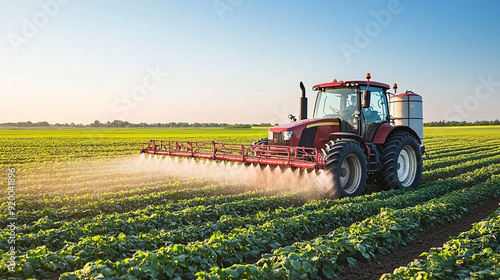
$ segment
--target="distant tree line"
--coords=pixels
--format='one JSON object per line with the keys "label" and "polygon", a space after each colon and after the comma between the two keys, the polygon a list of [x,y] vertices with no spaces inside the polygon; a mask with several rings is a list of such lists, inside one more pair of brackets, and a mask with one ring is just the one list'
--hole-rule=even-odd
{"label": "distant tree line", "polygon": [[194,123],[180,122],[158,123],[132,123],[125,121],[118,120],[110,121],[103,123],[97,120],[87,125],[80,124],[70,123],[59,124],[61,123],[50,124],[46,121],[42,122],[33,122],[29,121],[25,122],[14,122],[0,123],[0,126],[19,127],[89,127],[99,127],[122,128],[143,127],[141,128],[154,127],[168,128],[181,127],[218,127],[237,128],[241,128],[262,127],[273,126],[269,123],[251,124],[239,124],[217,123]]}
{"label": "distant tree line", "polygon": [[7,126],[26,127],[37,127],[50,126],[52,125],[45,121],[43,122],[36,122],[34,123],[30,121],[26,121],[28,122],[14,122],[0,123],[0,126]]}
{"label": "distant tree line", "polygon": [[237,124],[233,125],[229,125],[224,127],[224,128],[229,129],[235,129],[248,128],[252,128],[250,127],[255,126],[257,125],[243,124]]}
{"label": "distant tree line", "polygon": [[462,121],[444,121],[430,122],[424,123],[424,126],[429,127],[436,127],[457,126],[479,126],[496,125],[500,125],[500,120],[497,119],[493,121],[485,121],[487,120],[470,122]]}

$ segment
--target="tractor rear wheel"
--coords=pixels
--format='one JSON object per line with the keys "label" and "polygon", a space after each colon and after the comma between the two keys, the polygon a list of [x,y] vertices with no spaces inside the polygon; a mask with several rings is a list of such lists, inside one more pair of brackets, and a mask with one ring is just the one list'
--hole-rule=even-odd
{"label": "tractor rear wheel", "polygon": [[326,144],[325,151],[326,155],[325,160],[325,170],[330,173],[333,181],[331,187],[327,189],[326,194],[329,198],[337,198],[358,196],[363,192],[366,184],[367,172],[367,161],[364,153],[358,142],[351,140],[340,140],[335,142],[331,141]]}
{"label": "tractor rear wheel", "polygon": [[262,138],[252,143],[254,145],[268,145],[268,139],[266,138]]}
{"label": "tractor rear wheel", "polygon": [[391,189],[414,188],[419,185],[421,177],[422,167],[422,156],[419,144],[416,138],[407,132],[399,132],[390,136],[382,149],[382,170],[376,177],[376,181],[383,189]]}

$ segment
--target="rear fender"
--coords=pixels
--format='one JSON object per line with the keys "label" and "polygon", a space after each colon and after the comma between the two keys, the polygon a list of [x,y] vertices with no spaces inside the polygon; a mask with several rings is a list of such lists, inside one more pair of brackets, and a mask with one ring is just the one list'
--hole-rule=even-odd
{"label": "rear fender", "polygon": [[377,144],[380,145],[385,144],[387,139],[391,134],[399,132],[407,132],[414,136],[417,140],[419,144],[422,144],[420,139],[417,134],[414,130],[407,126],[393,126],[387,123],[383,123],[379,128],[374,138],[373,144]]}

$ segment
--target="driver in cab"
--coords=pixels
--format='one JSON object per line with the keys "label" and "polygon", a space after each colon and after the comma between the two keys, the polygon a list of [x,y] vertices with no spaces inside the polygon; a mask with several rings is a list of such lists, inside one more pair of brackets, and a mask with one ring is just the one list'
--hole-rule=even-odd
{"label": "driver in cab", "polygon": [[346,107],[345,112],[346,115],[352,116],[357,109],[357,104],[356,106],[357,99],[356,95],[351,95],[349,101],[349,105],[350,106]]}
{"label": "driver in cab", "polygon": [[355,122],[354,121],[354,119],[352,115],[354,114],[357,109],[358,111],[357,104],[357,96],[355,95],[351,95],[349,98],[349,104],[342,112],[343,118],[351,123]]}

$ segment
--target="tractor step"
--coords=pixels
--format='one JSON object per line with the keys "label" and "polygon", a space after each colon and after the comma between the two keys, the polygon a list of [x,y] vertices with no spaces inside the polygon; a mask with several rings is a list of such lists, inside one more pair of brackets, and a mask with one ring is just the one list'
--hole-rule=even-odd
{"label": "tractor step", "polygon": [[380,158],[380,154],[375,144],[367,144],[370,150],[370,154],[368,158],[368,172],[378,172],[381,170],[382,166],[381,160]]}

